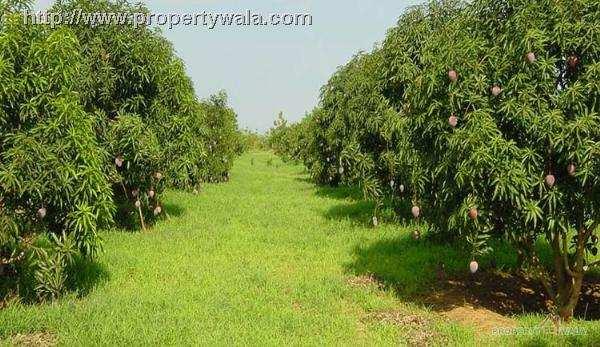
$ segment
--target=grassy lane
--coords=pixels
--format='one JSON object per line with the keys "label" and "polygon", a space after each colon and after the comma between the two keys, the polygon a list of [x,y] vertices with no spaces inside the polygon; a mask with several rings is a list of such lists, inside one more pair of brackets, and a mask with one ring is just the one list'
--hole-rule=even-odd
{"label": "grassy lane", "polygon": [[[169,192],[167,210],[172,217],[146,233],[104,232],[105,249],[96,266],[88,266],[80,294],[73,294],[53,304],[30,306],[14,303],[0,312],[0,338],[7,344],[35,333],[45,333],[61,345],[195,345],[203,344],[272,345],[287,343],[297,345],[372,345],[432,342],[469,345],[479,339],[475,329],[463,327],[440,318],[438,313],[405,302],[405,296],[421,291],[434,281],[436,264],[443,259],[449,269],[465,267],[469,259],[448,248],[411,241],[407,229],[391,224],[374,229],[367,224],[370,212],[368,204],[354,199],[351,190],[317,188],[308,181],[301,167],[284,164],[267,153],[249,153],[237,161],[229,184],[208,186],[199,196],[180,192]],[[396,289],[383,288],[355,276],[373,273]],[[554,337],[522,337],[523,342],[543,343],[553,341]],[[579,323],[590,330],[586,339],[598,338],[598,325]],[[539,317],[520,318],[522,324],[537,324]],[[502,344],[514,343],[512,337],[495,341]]]}

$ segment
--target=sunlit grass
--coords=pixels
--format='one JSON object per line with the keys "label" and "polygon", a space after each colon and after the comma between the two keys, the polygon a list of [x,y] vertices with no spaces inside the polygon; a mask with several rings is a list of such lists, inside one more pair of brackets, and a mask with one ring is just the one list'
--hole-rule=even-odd
{"label": "sunlit grass", "polygon": [[[105,251],[96,264],[86,266],[80,293],[73,293],[53,304],[25,305],[14,303],[0,312],[0,338],[9,345],[14,335],[44,332],[52,334],[61,345],[278,345],[282,344],[313,345],[402,345],[414,340],[420,331],[369,318],[371,313],[392,310],[420,316],[430,323],[424,328],[435,338],[428,343],[448,345],[471,345],[484,341],[501,345],[569,342],[581,344],[600,341],[600,323],[575,323],[587,329],[587,335],[560,339],[550,335],[491,338],[479,336],[475,327],[463,327],[440,318],[437,312],[411,303],[410,297],[428,289],[435,279],[435,268],[443,260],[451,271],[465,271],[470,257],[452,247],[413,241],[409,236],[410,228],[391,223],[373,229],[369,224],[371,205],[356,198],[350,189],[318,188],[309,182],[301,167],[285,164],[268,153],[257,152],[244,155],[236,164],[229,184],[207,186],[200,195],[171,191],[166,198],[166,207],[170,217],[146,233],[108,231],[103,233]],[[388,286],[356,286],[348,284],[348,278],[373,273]],[[524,326],[536,326],[544,317],[527,316],[518,319]],[[510,263],[513,258],[508,253],[498,256],[501,261]]]}

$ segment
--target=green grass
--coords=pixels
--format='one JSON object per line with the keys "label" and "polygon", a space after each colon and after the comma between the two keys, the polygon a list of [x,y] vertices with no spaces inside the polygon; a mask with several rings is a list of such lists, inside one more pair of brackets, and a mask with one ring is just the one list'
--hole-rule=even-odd
{"label": "green grass", "polygon": [[[425,332],[435,337],[429,343],[444,345],[475,345],[483,342],[499,345],[540,345],[566,343],[591,344],[600,342],[600,323],[578,322],[573,326],[587,328],[587,335],[559,338],[549,335],[492,338],[478,336],[475,327],[464,327],[441,319],[435,311],[411,303],[410,296],[425,290],[433,283],[436,264],[443,260],[451,269],[465,269],[469,256],[449,247],[412,241],[409,236],[410,228],[390,223],[375,229],[369,225],[371,206],[357,198],[351,189],[318,188],[308,181],[301,167],[285,164],[268,153],[256,152],[244,155],[235,165],[230,183],[209,186],[198,196],[181,192],[168,192],[166,206],[171,218],[160,223],[146,233],[108,231],[103,233],[105,251],[95,264],[87,264],[80,280],[81,289],[52,304],[28,305],[13,303],[0,312],[0,344],[10,344],[14,335],[41,332],[53,334],[60,345],[332,345],[404,345]],[[429,322],[425,327],[399,326],[368,317],[370,313],[391,310],[420,316]],[[347,282],[353,275],[375,274],[388,286],[384,288],[353,286]],[[544,319],[535,315],[517,318],[523,326],[536,326]],[[507,263],[513,259],[504,253],[500,258]]]}

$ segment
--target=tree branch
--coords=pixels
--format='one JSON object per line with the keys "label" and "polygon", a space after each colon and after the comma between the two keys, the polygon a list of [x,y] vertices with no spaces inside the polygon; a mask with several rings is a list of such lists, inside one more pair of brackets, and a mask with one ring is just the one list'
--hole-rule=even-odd
{"label": "tree branch", "polygon": [[556,301],[556,294],[550,283],[551,276],[545,267],[541,263],[539,259],[535,254],[535,250],[532,243],[524,242],[519,242],[514,235],[509,233],[510,238],[517,248],[519,248],[523,249],[525,253],[528,253],[525,259],[529,259],[532,268],[535,272],[539,274],[539,279],[547,293],[553,301]]}
{"label": "tree branch", "polygon": [[563,246],[562,256],[564,261],[565,270],[570,277],[575,277],[575,275],[570,266],[568,256],[569,255],[568,250],[568,242],[566,233],[561,233],[562,242]]}
{"label": "tree branch", "polygon": [[549,281],[550,277],[550,275],[545,267],[540,263],[538,258],[534,256],[532,258],[531,256],[532,267],[536,269],[539,272],[540,278],[539,278],[542,283],[542,284],[546,291],[553,301],[556,301],[556,294]]}
{"label": "tree branch", "polygon": [[586,240],[595,232],[599,225],[599,222],[597,221],[595,221],[586,231],[584,235],[584,240]]}

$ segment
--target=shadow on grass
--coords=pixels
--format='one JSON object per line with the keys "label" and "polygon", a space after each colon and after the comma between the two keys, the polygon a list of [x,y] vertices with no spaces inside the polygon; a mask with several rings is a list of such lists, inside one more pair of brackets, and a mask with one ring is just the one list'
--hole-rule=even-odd
{"label": "shadow on grass", "polygon": [[71,267],[67,284],[67,288],[69,291],[77,293],[77,296],[81,298],[86,296],[90,293],[100,284],[109,281],[110,275],[108,271],[104,265],[97,262],[81,258]]}
{"label": "shadow on grass", "polygon": [[[117,217],[114,219],[118,221],[116,225],[117,229],[129,232],[137,232],[142,230],[142,226],[140,221],[139,212],[129,204],[121,204],[117,211]],[[152,228],[155,224],[166,217],[168,218],[175,217],[175,218],[180,217],[186,214],[187,210],[179,205],[174,203],[167,202],[162,204],[163,214],[158,217],[158,220],[153,214],[153,209],[143,209],[145,226],[148,228]]]}
{"label": "shadow on grass", "polygon": [[332,187],[330,186],[318,186],[317,188],[316,195],[320,197],[335,199],[340,200],[363,200],[364,196],[362,191],[359,187],[345,186]]}
{"label": "shadow on grass", "polygon": [[364,201],[358,201],[356,202],[351,202],[337,205],[330,208],[324,214],[325,217],[330,220],[349,220],[359,225],[370,226],[372,225],[372,219],[375,206],[374,202]]}
{"label": "shadow on grass", "polygon": [[379,240],[371,244],[359,245],[353,250],[354,261],[345,265],[346,272],[358,276],[372,276],[376,278],[381,286],[393,290],[401,297],[408,297],[419,294],[436,282],[437,270],[441,262],[445,264],[446,268],[454,269],[460,267],[468,258],[453,247],[433,243],[426,240],[422,241],[416,241],[407,236],[400,238]]}
{"label": "shadow on grass", "polygon": [[179,205],[172,203],[164,203],[163,206],[165,212],[168,216],[173,217],[179,217],[183,216],[186,212],[186,209],[182,207]]}
{"label": "shadow on grass", "polygon": [[[347,186],[341,186],[335,187],[324,185],[322,186],[317,186],[315,194],[318,197],[332,199],[342,201],[339,205],[334,206],[324,212],[324,216],[330,220],[342,220],[355,222],[355,224],[365,226],[372,225],[372,219],[375,208],[375,202],[365,200],[361,190],[357,187]],[[302,181],[305,178],[297,178]]]}
{"label": "shadow on grass", "polygon": [[[66,268],[67,277],[63,289],[63,294],[75,293],[79,298],[83,298],[89,294],[100,284],[109,280],[110,276],[105,266],[97,262],[81,257],[77,257],[74,263]],[[0,310],[3,305],[2,300],[9,300],[16,299],[23,304],[32,305],[40,303],[35,290],[37,284],[35,277],[36,268],[28,266],[17,266],[19,267],[9,269],[8,274],[5,270],[5,277],[0,285]]]}
{"label": "shadow on grass", "polygon": [[360,189],[353,187],[320,187],[315,195],[340,200],[341,203],[332,207],[323,214],[326,218],[332,220],[349,220],[354,222],[358,225],[368,226],[372,226],[373,220],[375,213],[380,223],[388,222],[404,226],[410,225],[414,222],[414,218],[410,214],[411,207],[405,202],[393,201],[389,199],[385,201],[383,205],[377,209],[374,201],[365,200]]}
{"label": "shadow on grass", "polygon": [[[466,305],[477,308],[482,308],[506,316],[526,314],[548,314],[550,301],[540,282],[515,272],[516,256],[509,246],[499,243],[494,244],[495,252],[478,260],[480,271],[473,276],[468,270],[471,259],[467,251],[461,251],[460,245],[448,244],[441,244],[426,240],[416,241],[406,236],[400,238],[379,240],[371,244],[357,246],[353,251],[354,260],[345,266],[346,272],[354,276],[374,278],[380,287],[392,290],[399,299],[424,305],[440,312],[447,312]],[[576,310],[576,315],[579,319],[590,320],[600,320],[600,276],[596,273],[587,275],[580,302]]]}
{"label": "shadow on grass", "polygon": [[298,182],[309,184],[316,188],[316,196],[321,197],[341,200],[350,199],[356,200],[360,200],[364,198],[362,191],[359,187],[355,186],[343,186],[341,185],[335,186],[324,184],[317,184],[314,180],[309,177],[303,172],[297,174],[294,180]]}

